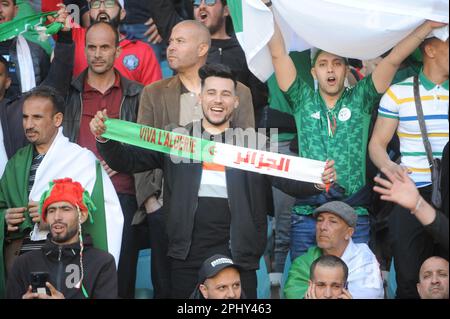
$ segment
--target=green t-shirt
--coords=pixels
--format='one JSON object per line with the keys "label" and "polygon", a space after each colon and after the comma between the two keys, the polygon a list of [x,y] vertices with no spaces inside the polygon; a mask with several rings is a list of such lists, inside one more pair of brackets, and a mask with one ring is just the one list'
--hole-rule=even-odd
{"label": "green t-shirt", "polygon": [[[366,161],[368,137],[372,110],[382,95],[376,91],[371,75],[356,83],[354,87],[346,88],[333,109],[329,111],[319,92],[312,89],[298,77],[285,94],[291,108],[291,113],[295,117],[299,138],[300,157],[324,161],[328,159],[334,159],[339,184],[345,188],[345,195],[350,196],[359,191],[366,183]],[[295,206],[293,211],[299,214],[311,214],[314,208],[310,206]],[[367,209],[358,206],[355,210],[358,215],[367,214]]]}

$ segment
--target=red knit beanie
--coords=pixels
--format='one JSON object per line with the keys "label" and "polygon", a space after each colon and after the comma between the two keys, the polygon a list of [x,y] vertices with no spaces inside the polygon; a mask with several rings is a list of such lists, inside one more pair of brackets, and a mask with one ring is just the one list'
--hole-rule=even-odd
{"label": "red knit beanie", "polygon": [[50,182],[50,186],[49,190],[43,193],[41,198],[40,205],[40,209],[42,220],[46,223],[46,211],[49,205],[53,203],[63,201],[71,203],[74,206],[78,206],[80,210],[88,212],[88,208],[85,204],[85,191],[79,182],[72,181],[72,178],[65,178]]}

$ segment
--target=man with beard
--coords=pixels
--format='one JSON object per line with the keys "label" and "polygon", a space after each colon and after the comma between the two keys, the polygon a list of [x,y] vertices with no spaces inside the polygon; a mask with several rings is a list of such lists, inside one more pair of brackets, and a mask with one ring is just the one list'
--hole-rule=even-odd
{"label": "man with beard", "polygon": [[258,127],[260,121],[262,109],[267,105],[267,86],[256,78],[250,71],[247,64],[245,54],[233,33],[232,23],[228,6],[226,0],[216,0],[212,1],[198,0],[193,1],[194,15],[195,20],[199,21],[207,27],[211,35],[211,47],[208,54],[207,63],[219,63],[229,66],[237,75],[237,79],[251,89],[253,103],[255,110],[255,122]]}
{"label": "man with beard", "polygon": [[[198,71],[206,62],[211,40],[209,30],[200,22],[193,20],[185,20],[176,25],[172,31],[167,50],[167,56],[170,67],[178,74],[174,76],[157,82],[147,87],[143,91],[137,123],[163,129],[170,124],[175,124],[183,126],[202,118],[203,114],[197,98],[201,88],[201,81]],[[156,295],[166,298],[169,292],[167,288],[168,277],[167,272],[166,252],[167,240],[161,230],[165,228],[159,198],[161,194],[162,175],[160,169],[136,175],[137,197],[142,221],[146,218],[150,231],[152,252],[152,269],[159,269],[152,272],[158,274],[152,277]],[[231,120],[236,127],[245,129],[254,126],[253,105],[249,89],[242,84],[238,83],[236,93],[239,97],[241,107],[233,113]]]}
{"label": "man with beard", "polygon": [[[96,299],[110,299],[117,298],[117,275],[113,256],[108,253],[92,247],[92,242],[90,238],[82,235],[82,224],[89,218],[92,223],[96,208],[87,191],[83,189],[80,183],[67,179],[54,180],[50,185],[50,189],[43,193],[40,203],[39,212],[43,221],[48,223],[51,235],[43,248],[19,257],[16,261],[8,281],[7,290],[7,299],[82,299],[89,298]],[[32,291],[32,283],[30,275],[35,272],[46,272],[49,276],[43,288],[48,288],[49,294],[44,291]]]}
{"label": "man with beard", "polygon": [[[168,255],[170,259],[171,294],[172,298],[188,298],[194,290],[198,281],[198,272],[203,262],[212,255],[221,254],[231,257],[242,269],[240,274],[243,291],[248,298],[252,299],[256,298],[256,270],[266,246],[267,236],[267,214],[271,209],[271,204],[266,198],[272,184],[289,193],[297,195],[318,193],[317,185],[274,177],[199,161],[176,161],[169,155],[121,144],[101,137],[106,128],[104,124],[107,112],[98,112],[90,124],[91,131],[97,138],[97,147],[110,166],[118,170],[133,173],[159,168],[164,171],[163,209],[168,239]],[[267,138],[250,129],[244,133],[230,122],[234,112],[239,109],[240,102],[237,93],[237,81],[230,69],[223,65],[205,65],[198,70],[201,81],[201,94],[198,98],[204,115],[202,121],[194,121],[183,127],[184,134],[195,135],[201,131],[204,139],[231,144],[244,147],[265,148]],[[322,176],[322,181],[326,182],[334,171],[333,162],[329,162]]]}
{"label": "man with beard", "polygon": [[[162,78],[161,70],[157,59],[151,47],[142,41],[134,40],[129,40],[123,35],[119,33],[119,43],[121,49],[121,53],[115,61],[114,66],[122,75],[131,80],[135,81],[144,85],[148,85]],[[119,25],[126,15],[126,11],[123,7],[123,0],[91,0],[89,3],[89,15],[91,24],[101,21],[109,23],[113,28],[119,32]],[[73,38],[76,45],[75,54],[74,77],[80,75],[88,66],[84,50],[85,46],[86,29],[82,28],[73,28]]]}
{"label": "man with beard", "polygon": [[[124,77],[113,67],[115,59],[122,53],[119,44],[119,36],[116,29],[109,23],[102,20],[91,25],[86,32],[86,55],[89,67],[73,81],[66,99],[66,106],[63,129],[65,135],[73,142],[92,151],[98,158],[102,159],[95,146],[95,139],[89,132],[89,123],[98,110],[107,109],[111,117],[129,121],[136,122],[142,85]],[[112,170],[102,161],[103,166],[111,178],[119,197],[125,219],[122,243],[121,255],[118,268],[119,288],[119,297],[133,298],[138,250],[135,228],[130,225],[137,207],[135,194],[134,179],[132,175],[119,173]]]}

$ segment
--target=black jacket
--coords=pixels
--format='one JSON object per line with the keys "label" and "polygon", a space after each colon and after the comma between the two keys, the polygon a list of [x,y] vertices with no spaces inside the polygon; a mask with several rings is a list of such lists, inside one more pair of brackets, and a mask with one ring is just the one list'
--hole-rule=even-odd
{"label": "black jacket", "polygon": [[[81,273],[80,262],[80,243],[64,246],[55,245],[51,240],[47,240],[47,242],[41,250],[32,251],[18,257],[13,265],[12,270],[8,277],[7,284],[7,299],[21,299],[26,292],[30,283],[30,272],[45,272],[49,273],[49,282],[68,299],[82,299],[86,298],[81,290],[73,286],[80,280]],[[86,237],[84,242],[83,259],[84,278],[82,282],[90,299],[113,299],[117,298],[117,275],[114,257],[110,254],[92,247],[92,243],[89,237]]]}
{"label": "black jacket", "polygon": [[[68,137],[71,142],[77,143],[78,139],[83,106],[82,97],[82,93],[84,86],[85,79],[87,74],[87,68],[79,77],[72,81],[69,91],[66,97],[66,105],[64,114],[63,131],[64,135]],[[120,110],[120,119],[133,122],[136,122],[140,97],[143,86],[137,82],[131,81],[120,75],[120,81],[123,94]]]}
{"label": "black jacket", "polygon": [[442,161],[441,180],[441,185],[442,207],[440,211],[436,211],[436,217],[434,221],[430,224],[425,227],[426,231],[432,236],[434,240],[439,246],[440,252],[444,258],[448,259],[449,255],[449,186],[449,144],[448,142],[443,151]]}
{"label": "black jacket", "polygon": [[[163,208],[166,219],[167,232],[169,240],[168,255],[173,258],[185,260],[189,253],[194,225],[195,215],[198,204],[198,195],[202,174],[202,162],[184,163],[168,155],[118,143],[112,140],[105,143],[97,143],[97,147],[102,156],[111,168],[119,172],[136,173],[162,167],[164,173]],[[267,236],[267,215],[273,208],[268,200],[272,184],[286,192],[296,196],[313,194],[318,192],[312,184],[277,178],[270,178],[264,175],[226,167],[226,176],[228,195],[228,201],[231,214],[230,237],[230,246],[232,257],[236,264],[247,270],[258,269],[260,258],[265,251]],[[237,137],[237,145],[244,145],[243,138]],[[192,124],[185,127],[192,135]]]}
{"label": "black jacket", "polygon": [[[26,40],[28,44],[30,50],[35,76],[36,85],[39,85],[46,78],[49,71],[50,65],[50,58],[44,50],[37,44],[33,42]],[[15,68],[15,72],[16,76],[12,77],[12,81],[11,86],[8,90],[7,94],[8,97],[13,98],[21,93],[20,74],[20,65],[18,61],[17,50],[17,37],[13,41],[9,51],[10,55],[10,63],[13,68]]]}

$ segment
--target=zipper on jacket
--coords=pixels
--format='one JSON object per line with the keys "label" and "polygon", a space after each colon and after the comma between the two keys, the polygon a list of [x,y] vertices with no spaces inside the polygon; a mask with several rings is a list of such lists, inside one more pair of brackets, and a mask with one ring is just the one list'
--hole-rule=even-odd
{"label": "zipper on jacket", "polygon": [[56,289],[61,292],[62,292],[62,284],[61,279],[62,281],[63,264],[61,260],[62,252],[62,247],[60,246],[58,246],[58,260],[57,279],[57,285]]}
{"label": "zipper on jacket", "polygon": [[222,48],[218,48],[220,57],[220,63],[223,64],[223,49]]}

